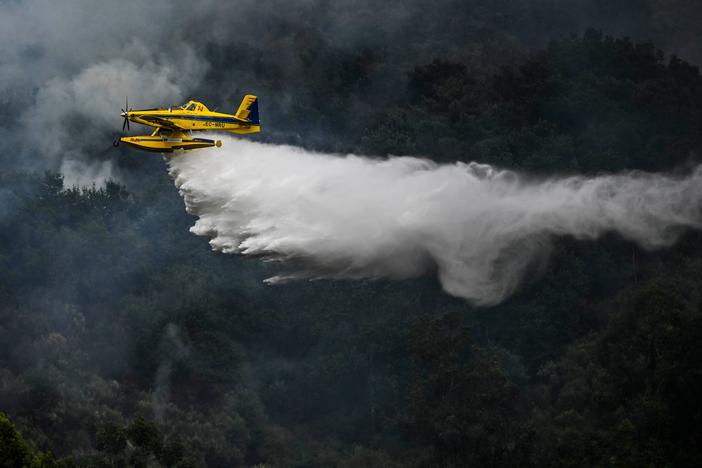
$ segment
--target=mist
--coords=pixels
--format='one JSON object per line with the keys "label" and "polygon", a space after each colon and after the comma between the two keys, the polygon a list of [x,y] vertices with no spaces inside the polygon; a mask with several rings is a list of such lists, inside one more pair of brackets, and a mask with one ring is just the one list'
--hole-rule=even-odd
{"label": "mist", "polygon": [[302,268],[267,279],[270,283],[299,278],[379,278],[402,279],[416,277],[435,269],[445,291],[479,305],[497,304],[517,291],[527,276],[537,275],[545,266],[554,236],[571,236],[578,239],[595,239],[614,232],[648,250],[671,246],[687,228],[702,227],[702,167],[685,176],[633,172],[616,175],[539,179],[478,163],[440,165],[416,157],[394,157],[387,159],[319,154],[294,147],[263,144],[226,137],[223,149],[188,153],[170,158],[169,169],[190,213],[199,218],[190,231],[209,238],[213,250],[290,262]]}

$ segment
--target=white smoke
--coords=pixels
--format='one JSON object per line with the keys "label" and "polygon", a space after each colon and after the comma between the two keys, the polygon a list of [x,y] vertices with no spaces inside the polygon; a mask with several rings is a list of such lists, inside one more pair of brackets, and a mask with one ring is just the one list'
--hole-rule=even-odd
{"label": "white smoke", "polygon": [[[47,169],[61,172],[67,187],[101,185],[107,180],[121,178],[115,163],[120,154],[111,147],[112,140],[120,134],[122,120],[119,114],[128,94],[130,107],[140,108],[175,104],[187,97],[187,93],[201,83],[209,67],[185,26],[190,22],[189,15],[183,15],[184,1],[159,0],[104,3],[98,8],[91,0],[67,0],[59,3],[46,0],[0,1],[3,8],[0,22],[0,115],[5,112],[7,125],[0,126],[0,154],[12,152],[14,164],[40,171]],[[206,0],[206,10],[213,13],[214,2]]]}
{"label": "white smoke", "polygon": [[635,173],[594,177],[574,177],[533,180],[516,173],[477,163],[442,165],[409,156],[378,160],[353,155],[341,156],[318,154],[294,147],[269,145],[226,137],[223,148],[191,152],[173,157],[168,165],[190,213],[200,217],[190,231],[211,238],[210,245],[217,251],[285,260],[304,265],[304,271],[269,279],[273,282],[289,278],[411,278],[435,268],[446,292],[481,305],[496,304],[514,292],[527,276],[547,261],[552,237],[566,235],[581,239],[593,239],[613,231],[649,250],[672,245],[686,228],[702,228],[702,167],[686,176]]}
{"label": "white smoke", "polygon": [[178,327],[173,323],[169,323],[165,328],[164,333],[160,344],[161,352],[165,357],[161,362],[156,372],[154,386],[151,396],[151,402],[156,421],[163,423],[164,419],[164,415],[170,399],[171,393],[171,377],[175,363],[188,357],[190,351],[186,344],[182,340]]}

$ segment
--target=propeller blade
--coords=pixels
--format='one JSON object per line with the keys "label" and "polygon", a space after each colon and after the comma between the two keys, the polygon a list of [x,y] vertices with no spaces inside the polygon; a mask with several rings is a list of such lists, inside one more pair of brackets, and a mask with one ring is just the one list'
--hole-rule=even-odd
{"label": "propeller blade", "polygon": [[124,119],[122,129],[123,133],[125,129],[130,130],[129,118],[128,114],[133,110],[128,106],[128,96],[125,96],[125,108],[121,108],[121,114],[123,115]]}

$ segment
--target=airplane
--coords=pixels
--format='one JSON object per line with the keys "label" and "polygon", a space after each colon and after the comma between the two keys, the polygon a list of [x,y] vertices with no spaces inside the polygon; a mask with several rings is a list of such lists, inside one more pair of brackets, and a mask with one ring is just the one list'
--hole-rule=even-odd
{"label": "airplane", "polygon": [[213,140],[193,137],[189,134],[194,131],[216,131],[243,134],[256,133],[261,131],[258,109],[258,101],[256,95],[246,95],[243,99],[235,114],[229,114],[210,111],[203,103],[191,100],[180,106],[157,109],[132,110],[128,108],[128,100],[120,115],[124,118],[122,130],[129,129],[129,121],[156,128],[151,135],[133,136],[125,136],[113,141],[113,146],[118,147],[120,142],[140,150],[163,153],[169,153],[175,150],[189,150],[214,146],[221,147],[221,140]]}

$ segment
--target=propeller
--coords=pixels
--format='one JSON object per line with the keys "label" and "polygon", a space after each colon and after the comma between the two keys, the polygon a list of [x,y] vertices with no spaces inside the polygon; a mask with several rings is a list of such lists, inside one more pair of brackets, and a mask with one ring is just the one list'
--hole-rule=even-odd
{"label": "propeller", "polygon": [[125,97],[125,108],[121,110],[121,115],[124,119],[122,130],[124,133],[125,127],[128,131],[130,129],[128,116],[128,112],[131,112],[132,110],[128,105],[128,97]]}

